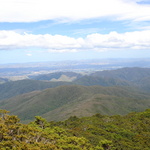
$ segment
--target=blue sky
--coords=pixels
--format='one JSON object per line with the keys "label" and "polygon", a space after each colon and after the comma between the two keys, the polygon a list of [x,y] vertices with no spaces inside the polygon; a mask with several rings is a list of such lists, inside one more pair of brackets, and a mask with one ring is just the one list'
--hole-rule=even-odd
{"label": "blue sky", "polygon": [[0,64],[9,63],[22,63],[29,62],[52,61],[73,60],[111,58],[150,58],[150,0],[82,0],[54,0],[56,1],[48,0],[0,0],[0,52]]}

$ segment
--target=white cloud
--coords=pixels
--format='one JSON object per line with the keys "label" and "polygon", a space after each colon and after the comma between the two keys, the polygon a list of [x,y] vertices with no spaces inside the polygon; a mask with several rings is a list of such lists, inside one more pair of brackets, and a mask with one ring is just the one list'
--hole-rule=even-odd
{"label": "white cloud", "polygon": [[5,31],[0,31],[0,50],[4,50],[9,49],[7,50],[20,49],[26,49],[39,48],[43,50],[43,51],[52,52],[75,52],[83,50],[91,50],[102,51],[109,50],[136,49],[145,49],[150,50],[150,30],[139,31],[122,33],[122,34],[115,32],[111,32],[108,34],[91,34],[86,36],[88,37],[84,38],[78,38],[76,39],[71,37],[59,35],[54,35],[54,36],[49,34],[41,35],[42,34],[37,35],[25,33],[23,34],[18,33],[14,31],[7,31],[3,30]]}
{"label": "white cloud", "polygon": [[31,57],[33,55],[29,53],[25,55],[27,55],[27,56]]}
{"label": "white cloud", "polygon": [[138,4],[139,0],[0,0],[0,22],[29,22],[45,20],[74,21],[86,19],[96,18],[103,17],[110,17],[113,19],[123,20],[130,19],[137,21],[139,21],[150,20],[150,5],[142,5]]}

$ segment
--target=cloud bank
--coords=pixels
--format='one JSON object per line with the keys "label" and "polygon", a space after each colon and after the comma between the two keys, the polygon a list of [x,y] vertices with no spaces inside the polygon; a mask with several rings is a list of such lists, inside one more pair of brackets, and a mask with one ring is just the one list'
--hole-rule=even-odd
{"label": "cloud bank", "polygon": [[69,22],[72,21],[77,21],[86,19],[90,19],[104,17],[109,17],[114,20],[127,20],[129,19],[135,21],[149,21],[150,19],[150,5],[147,4],[143,5],[140,4],[141,0],[0,0],[0,22],[35,22],[43,20],[56,20]]}
{"label": "cloud bank", "polygon": [[41,49],[48,52],[74,52],[86,50],[105,51],[112,50],[139,49],[150,49],[150,30],[140,31],[122,33],[122,34],[115,32],[111,32],[108,34],[90,34],[88,35],[84,38],[74,38],[66,36],[45,34],[44,35],[40,34],[37,35],[33,34],[29,34],[27,33],[21,34],[14,31],[10,31],[2,30],[4,31],[0,31],[0,50],[9,50],[35,48]]}

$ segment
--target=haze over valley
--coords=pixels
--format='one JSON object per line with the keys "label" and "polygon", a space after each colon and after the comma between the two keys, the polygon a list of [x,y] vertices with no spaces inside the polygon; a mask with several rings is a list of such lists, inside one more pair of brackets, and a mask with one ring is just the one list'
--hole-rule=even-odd
{"label": "haze over valley", "polygon": [[[29,79],[35,76],[37,76],[41,74],[45,74],[57,72],[74,72],[82,74],[89,74],[96,71],[110,70],[115,69],[126,67],[136,67],[149,68],[150,66],[150,59],[148,58],[113,58],[109,59],[93,59],[89,60],[71,61],[55,61],[30,63],[26,63],[6,64],[0,64],[0,77],[12,81],[24,79]],[[3,82],[1,78],[0,82]]]}

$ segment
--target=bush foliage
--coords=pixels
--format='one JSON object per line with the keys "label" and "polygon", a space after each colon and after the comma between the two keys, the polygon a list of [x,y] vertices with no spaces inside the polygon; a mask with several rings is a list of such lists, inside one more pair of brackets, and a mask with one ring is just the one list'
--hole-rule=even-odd
{"label": "bush foliage", "polygon": [[5,110],[0,110],[0,149],[3,150],[149,150],[150,146],[150,109],[145,110],[147,111],[141,112],[135,112],[127,114],[129,115],[123,116],[118,115],[112,116],[108,116],[99,114],[89,117],[78,118],[75,116],[71,117],[67,120],[59,122],[49,122],[45,119],[39,116],[36,116],[34,121],[28,124],[24,124],[20,123],[20,119],[17,116],[9,115],[9,112]]}

